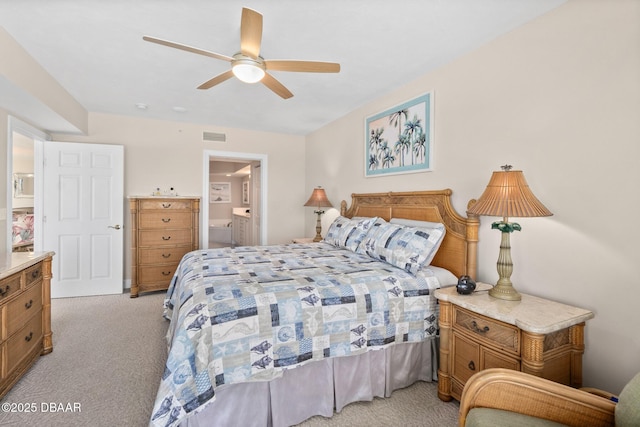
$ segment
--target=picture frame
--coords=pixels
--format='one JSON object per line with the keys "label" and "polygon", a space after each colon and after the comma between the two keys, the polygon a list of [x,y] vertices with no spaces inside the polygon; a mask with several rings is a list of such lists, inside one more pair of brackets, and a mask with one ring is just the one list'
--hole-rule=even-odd
{"label": "picture frame", "polygon": [[399,174],[433,171],[433,92],[427,92],[417,97],[375,114],[365,119],[365,139],[364,143],[365,153],[365,177],[372,177]]}
{"label": "picture frame", "polygon": [[231,203],[231,182],[211,182],[209,190],[209,203]]}
{"label": "picture frame", "polygon": [[242,184],[242,203],[245,204],[249,204],[249,183],[248,181],[244,181]]}

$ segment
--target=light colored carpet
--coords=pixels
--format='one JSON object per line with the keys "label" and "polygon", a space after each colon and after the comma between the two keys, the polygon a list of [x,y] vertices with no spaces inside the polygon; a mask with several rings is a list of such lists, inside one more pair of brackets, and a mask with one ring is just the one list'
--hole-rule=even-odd
{"label": "light colored carpet", "polygon": [[[166,358],[165,338],[168,322],[162,318],[163,292],[142,295],[136,299],[129,298],[129,294],[93,297],[56,299],[52,301],[53,352],[40,358],[31,369],[2,400],[2,403],[29,404],[36,412],[0,412],[0,426],[34,426],[93,426],[147,426]],[[437,384],[419,382],[410,387],[395,391],[390,398],[351,404],[330,419],[315,416],[300,425],[306,427],[329,426],[388,426],[392,425],[415,426],[452,427],[457,425],[458,404],[441,402],[437,397]],[[61,407],[80,408],[79,412],[51,412]]]}

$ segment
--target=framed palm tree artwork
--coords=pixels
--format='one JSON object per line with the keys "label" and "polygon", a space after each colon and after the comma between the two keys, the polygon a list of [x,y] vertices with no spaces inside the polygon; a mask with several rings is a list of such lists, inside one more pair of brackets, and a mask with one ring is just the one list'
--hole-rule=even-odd
{"label": "framed palm tree artwork", "polygon": [[424,172],[432,170],[433,124],[433,92],[429,92],[408,101],[366,118],[365,123],[365,177],[373,177],[394,174]]}

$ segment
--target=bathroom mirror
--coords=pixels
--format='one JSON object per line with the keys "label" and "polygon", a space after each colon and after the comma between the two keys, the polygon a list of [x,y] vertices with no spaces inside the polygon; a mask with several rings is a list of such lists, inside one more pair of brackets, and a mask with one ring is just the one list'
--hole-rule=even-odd
{"label": "bathroom mirror", "polygon": [[34,173],[13,173],[13,182],[14,198],[34,198]]}

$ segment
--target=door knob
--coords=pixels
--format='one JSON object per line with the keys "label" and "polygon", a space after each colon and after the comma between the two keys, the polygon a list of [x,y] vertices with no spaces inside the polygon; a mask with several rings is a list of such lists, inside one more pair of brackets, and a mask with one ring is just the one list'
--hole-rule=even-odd
{"label": "door knob", "polygon": [[117,230],[121,229],[121,226],[118,224],[114,225],[116,226],[108,226],[108,228],[113,228]]}

